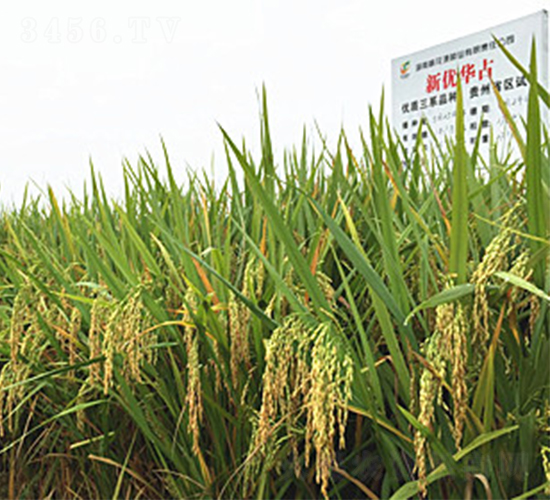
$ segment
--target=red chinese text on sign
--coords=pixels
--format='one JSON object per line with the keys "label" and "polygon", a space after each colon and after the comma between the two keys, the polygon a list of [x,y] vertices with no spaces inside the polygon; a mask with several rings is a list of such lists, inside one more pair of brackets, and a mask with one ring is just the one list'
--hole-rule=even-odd
{"label": "red chinese text on sign", "polygon": [[[426,82],[426,92],[430,93],[451,88],[455,88],[457,84],[457,69],[447,69],[442,73],[440,72],[428,75]],[[492,78],[492,69],[493,59],[483,59],[482,66],[479,70],[476,69],[476,65],[473,63],[464,64],[460,69],[460,74],[464,84],[468,84],[475,79],[482,80],[486,77],[488,78]]]}
{"label": "red chinese text on sign", "polygon": [[454,69],[449,69],[444,72],[443,79],[443,86],[445,90],[449,88],[453,88],[456,87],[457,83],[457,71]]}
{"label": "red chinese text on sign", "polygon": [[440,90],[441,77],[441,73],[435,73],[437,74],[428,75],[427,80],[426,92],[429,93]]}
{"label": "red chinese text on sign", "polygon": [[471,63],[470,63],[463,65],[461,69],[461,76],[462,80],[465,84],[469,83],[471,79],[475,79],[476,75],[476,71],[475,64]]}
{"label": "red chinese text on sign", "polygon": [[[448,69],[443,72],[443,74],[440,72],[433,74],[427,76],[426,87],[426,92],[429,93],[436,92],[441,90],[445,90],[456,87],[457,83],[457,71],[453,69]],[[468,68],[468,70],[462,74],[463,77],[466,81],[465,73],[467,77],[467,82],[471,78],[475,76],[475,67],[472,69]]]}
{"label": "red chinese text on sign", "polygon": [[482,69],[479,70],[479,80],[481,80],[484,78],[485,74],[489,77],[487,78],[492,78],[492,68],[493,60],[484,59],[483,61],[483,65]]}

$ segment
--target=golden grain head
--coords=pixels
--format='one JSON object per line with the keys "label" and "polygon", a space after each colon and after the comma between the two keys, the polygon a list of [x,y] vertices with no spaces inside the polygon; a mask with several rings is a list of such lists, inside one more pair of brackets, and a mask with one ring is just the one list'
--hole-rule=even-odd
{"label": "golden grain head", "polygon": [[[91,310],[90,326],[88,335],[89,351],[89,358],[92,360],[99,358],[102,354],[103,333],[108,317],[109,311],[102,299],[96,298],[93,302]],[[90,365],[89,370],[89,384],[92,385],[100,380],[100,375],[101,367],[99,363],[95,362]]]}
{"label": "golden grain head", "polygon": [[[438,328],[431,337],[426,340],[424,346],[424,356],[430,367],[423,367],[420,375],[418,404],[419,408],[418,421],[425,427],[430,428],[433,421],[436,401],[441,400],[441,380],[445,378],[447,352],[442,346],[447,342],[448,332],[444,331],[448,326],[440,321],[449,314],[449,304],[439,305],[437,317],[441,319],[438,324]],[[426,437],[417,429],[414,434],[415,468],[419,482],[420,491],[422,495],[426,495],[427,457],[428,450]]]}
{"label": "golden grain head", "polygon": [[453,417],[454,423],[453,432],[457,449],[460,449],[468,403],[467,370],[468,364],[468,348],[467,344],[468,334],[468,328],[463,307],[460,303],[456,303],[455,314],[452,324],[453,336],[452,361],[452,382],[451,386],[453,402]]}
{"label": "golden grain head", "polygon": [[9,341],[11,360],[12,364],[17,364],[18,360],[19,351],[21,347],[25,324],[29,320],[28,297],[28,287],[23,287],[17,294],[14,300],[12,311],[9,337]]}
{"label": "golden grain head", "polygon": [[186,402],[189,422],[188,427],[193,439],[192,449],[194,454],[198,456],[200,452],[199,444],[200,434],[200,426],[203,416],[202,390],[201,383],[201,369],[199,355],[199,341],[196,327],[192,323],[192,312],[189,308],[196,309],[196,296],[190,287],[186,293],[185,299],[187,306],[184,313],[184,323],[186,323],[184,330],[185,342],[187,357],[187,387]]}
{"label": "golden grain head", "polygon": [[506,269],[508,261],[513,253],[516,243],[509,225],[517,219],[516,211],[518,206],[514,207],[505,213],[501,220],[501,229],[490,242],[481,261],[473,272],[471,280],[475,287],[473,314],[473,343],[476,347],[478,365],[486,349],[490,334],[490,310],[487,289],[487,285],[495,272]]}
{"label": "golden grain head", "polygon": [[[263,394],[255,445],[262,447],[269,439],[277,417],[286,419],[290,422],[295,422],[300,413],[305,412],[306,419],[305,440],[305,466],[309,467],[311,455],[315,452],[315,479],[321,486],[321,493],[326,497],[331,471],[336,464],[336,438],[338,434],[340,447],[345,446],[344,435],[347,419],[347,402],[350,398],[353,367],[350,357],[341,347],[331,324],[322,324],[315,328],[306,327],[297,317],[289,316],[282,327],[275,330],[266,345],[266,367],[263,378]],[[290,429],[294,426],[289,423],[287,437],[292,445],[295,441],[295,437]],[[299,474],[300,466],[295,453],[295,473]]]}
{"label": "golden grain head", "polygon": [[540,451],[542,460],[543,468],[546,480],[548,484],[545,489],[545,495],[550,495],[550,447],[542,446]]}

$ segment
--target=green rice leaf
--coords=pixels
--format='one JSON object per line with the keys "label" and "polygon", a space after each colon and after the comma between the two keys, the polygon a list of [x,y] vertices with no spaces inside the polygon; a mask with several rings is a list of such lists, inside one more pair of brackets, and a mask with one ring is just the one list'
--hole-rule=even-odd
{"label": "green rice leaf", "polygon": [[452,227],[451,232],[449,272],[456,277],[457,284],[463,284],[466,280],[466,266],[468,254],[468,217],[469,211],[467,173],[467,155],[465,147],[464,113],[462,84],[459,74],[457,88],[456,125],[456,140],[453,164],[452,209]]}

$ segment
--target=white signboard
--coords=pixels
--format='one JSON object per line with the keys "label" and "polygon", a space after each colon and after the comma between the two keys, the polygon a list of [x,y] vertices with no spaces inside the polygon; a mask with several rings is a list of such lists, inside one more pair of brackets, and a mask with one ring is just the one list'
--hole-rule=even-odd
{"label": "white signboard", "polygon": [[[425,117],[441,142],[445,136],[454,135],[455,121],[457,72],[460,72],[464,99],[466,142],[468,149],[474,144],[478,129],[481,123],[481,145],[489,145],[491,129],[495,140],[500,142],[510,136],[491,86],[490,79],[494,81],[515,120],[526,117],[529,85],[524,76],[511,63],[496,44],[493,35],[515,56],[524,67],[528,68],[533,36],[536,44],[539,81],[548,89],[548,12],[541,11],[536,13],[493,28],[392,60],[392,110],[393,126],[408,150],[414,146],[421,117]],[[423,138],[428,140],[428,131],[423,126],[422,131]]]}

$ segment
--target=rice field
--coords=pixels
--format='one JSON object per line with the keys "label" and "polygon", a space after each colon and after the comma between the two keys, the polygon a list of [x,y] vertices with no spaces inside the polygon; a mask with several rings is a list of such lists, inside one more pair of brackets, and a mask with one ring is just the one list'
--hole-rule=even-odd
{"label": "rice field", "polygon": [[0,220],[0,497],[11,498],[542,498],[550,496],[550,145],[540,110],[549,106],[548,92],[537,84],[535,63],[525,72],[531,82],[528,115],[524,123],[513,123],[501,98],[500,103],[513,133],[518,156],[502,153],[502,144],[493,144],[487,158],[465,148],[460,82],[458,91],[456,136],[429,148],[420,139],[409,153],[392,132],[383,110],[371,111],[360,151],[352,151],[343,132],[335,149],[314,152],[308,137],[276,158],[270,136],[266,95],[262,101],[261,154],[257,159],[221,128],[229,175],[222,187],[194,173],[178,184],[167,150],[163,166],[144,156],[136,166],[124,163],[124,196],[108,198],[100,176],[92,170],[85,196],[60,200],[51,189],[42,197],[27,197],[19,207],[3,207]]}

